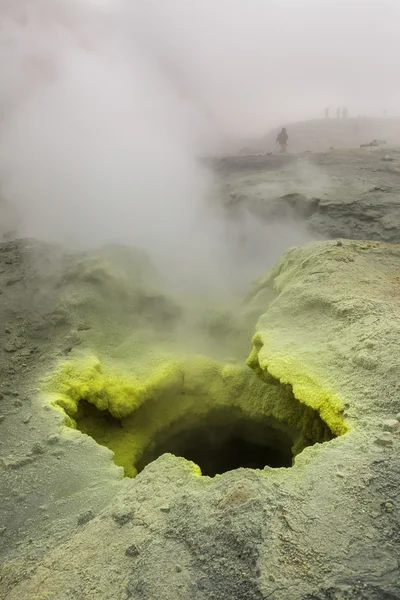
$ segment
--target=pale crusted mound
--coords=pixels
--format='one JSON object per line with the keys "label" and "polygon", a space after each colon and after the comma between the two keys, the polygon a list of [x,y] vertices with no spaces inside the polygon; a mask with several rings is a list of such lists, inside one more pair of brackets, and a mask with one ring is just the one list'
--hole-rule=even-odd
{"label": "pale crusted mound", "polygon": [[273,269],[256,283],[251,294],[251,302],[259,303],[265,293],[270,297],[272,290],[277,296],[259,320],[253,342],[255,347],[248,363],[253,367],[268,373],[282,382],[291,384],[297,397],[306,401],[323,413],[333,406],[335,397],[346,403],[346,415],[364,427],[374,425],[386,413],[388,418],[400,411],[400,400],[398,395],[399,355],[397,350],[400,337],[400,246],[381,244],[377,242],[344,241],[315,243],[287,251]]}
{"label": "pale crusted mound", "polygon": [[[274,269],[256,283],[234,319],[238,331],[229,335],[229,310],[220,318],[205,317],[198,308],[185,311],[184,328],[178,303],[152,289],[149,282],[135,287],[125,269],[117,270],[121,258],[113,259],[111,271],[93,257],[71,270],[70,284],[62,286],[61,302],[79,342],[50,369],[42,388],[42,407],[36,407],[49,434],[61,412],[42,410],[47,402],[58,403],[74,421],[100,419],[94,408],[119,419],[112,427],[132,433],[124,418],[138,424],[152,402],[146,435],[154,435],[160,422],[179,423],[181,406],[193,417],[183,421],[189,434],[203,408],[207,414],[215,401],[226,410],[239,409],[252,418],[264,410],[296,441],[296,420],[310,413],[308,440],[319,442],[297,454],[293,468],[236,469],[213,478],[201,477],[193,463],[168,455],[152,462],[135,478],[118,481],[118,467],[109,481],[99,475],[109,464],[109,454],[88,437],[62,424],[58,438],[59,455],[39,448],[32,461],[19,466],[20,477],[55,477],[51,461],[58,459],[58,481],[65,481],[63,519],[68,521],[68,534],[63,527],[59,542],[40,532],[40,518],[29,529],[33,547],[37,538],[40,549],[37,554],[25,547],[3,567],[2,594],[8,600],[81,600],[85,599],[184,600],[253,600],[394,599],[400,597],[398,574],[400,555],[398,487],[400,483],[399,397],[396,391],[398,370],[400,247],[374,243],[345,241],[317,243],[287,251]],[[245,323],[261,314],[248,363],[254,374],[239,359]],[[163,319],[145,313],[137,297],[157,295]],[[320,424],[324,422],[336,439],[325,437]],[[99,442],[107,446],[110,436],[103,428]],[[80,403],[92,406],[87,414],[79,414]],[[139,428],[129,443],[134,443],[145,431]],[[213,350],[208,357],[198,355],[208,346]],[[79,473],[85,474],[85,483],[77,484]],[[229,348],[234,348],[232,362],[228,362]],[[100,492],[102,503],[94,499]]]}

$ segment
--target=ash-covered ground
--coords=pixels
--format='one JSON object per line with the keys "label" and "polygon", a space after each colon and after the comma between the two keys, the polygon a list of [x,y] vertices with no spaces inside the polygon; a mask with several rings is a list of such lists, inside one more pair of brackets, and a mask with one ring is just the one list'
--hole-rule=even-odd
{"label": "ash-covered ground", "polygon": [[[7,600],[154,600],[250,600],[399,599],[400,521],[400,413],[398,344],[400,332],[400,149],[386,144],[364,148],[284,155],[245,155],[212,161],[216,177],[216,211],[235,227],[230,243],[239,260],[252,263],[256,282],[224,303],[185,296],[166,286],[141,251],[118,245],[80,253],[18,237],[18,217],[5,202],[0,259],[0,335],[1,553],[0,595]],[[216,477],[200,476],[195,459],[204,472],[214,469]]]}

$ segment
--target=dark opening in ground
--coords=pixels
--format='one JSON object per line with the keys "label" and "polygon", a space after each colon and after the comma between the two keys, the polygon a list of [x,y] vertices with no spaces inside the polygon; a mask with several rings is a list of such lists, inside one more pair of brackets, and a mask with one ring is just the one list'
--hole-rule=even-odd
{"label": "dark opening in ground", "polygon": [[259,415],[253,418],[238,407],[228,406],[211,410],[207,413],[199,414],[192,408],[178,413],[175,418],[168,410],[163,416],[161,409],[157,412],[151,404],[136,412],[132,417],[121,420],[111,416],[107,410],[101,411],[85,400],[80,400],[78,413],[75,417],[78,429],[94,438],[98,443],[108,447],[114,452],[116,464],[123,466],[127,476],[134,476],[163,454],[169,453],[193,462],[199,466],[203,475],[213,476],[242,467],[255,469],[289,467],[293,465],[293,458],[307,446],[329,440],[335,437],[315,410],[300,404],[293,398],[288,406],[301,409],[291,423],[277,420],[270,415]]}
{"label": "dark opening in ground", "polygon": [[281,432],[271,429],[269,436],[267,431],[263,443],[253,441],[244,436],[240,426],[232,427],[214,426],[210,423],[197,427],[193,427],[188,431],[180,432],[160,442],[156,442],[154,447],[143,455],[137,466],[138,473],[148,464],[164,453],[170,453],[194,462],[200,467],[203,475],[212,476],[242,467],[258,469],[262,469],[266,466],[275,467],[291,467],[293,457],[291,449],[292,443],[290,439]]}
{"label": "dark opening in ground", "polygon": [[292,438],[279,428],[271,425],[271,419],[259,422],[245,418],[240,411],[214,411],[198,423],[179,423],[179,431],[176,426],[158,434],[149,448],[147,448],[136,466],[139,473],[148,464],[164,453],[170,453],[194,462],[200,467],[203,475],[212,476],[242,467],[249,468],[262,469],[266,466],[275,467],[288,467],[292,466],[293,455],[292,450],[293,442]]}

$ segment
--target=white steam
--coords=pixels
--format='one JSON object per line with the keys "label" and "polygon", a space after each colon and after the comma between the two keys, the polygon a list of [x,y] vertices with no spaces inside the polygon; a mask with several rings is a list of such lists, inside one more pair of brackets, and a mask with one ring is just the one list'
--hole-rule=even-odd
{"label": "white steam", "polygon": [[[268,266],[267,250],[277,246],[269,231],[247,218],[240,225],[247,245],[242,252],[240,265],[231,254],[230,233],[207,207],[214,191],[213,176],[198,162],[198,157],[218,149],[218,136],[210,122],[203,103],[185,89],[184,81],[172,74],[170,61],[163,60],[131,11],[125,11],[125,2],[22,1],[0,2],[2,25],[0,36],[1,52],[0,127],[0,183],[2,196],[17,207],[20,220],[18,235],[82,247],[117,242],[143,247],[163,270],[184,281],[200,281],[212,286],[247,279],[246,256],[253,265],[255,252],[263,266]],[[280,238],[280,251],[293,242],[306,241],[307,235],[302,233],[291,240],[292,225]],[[241,274],[233,273],[239,266]]]}

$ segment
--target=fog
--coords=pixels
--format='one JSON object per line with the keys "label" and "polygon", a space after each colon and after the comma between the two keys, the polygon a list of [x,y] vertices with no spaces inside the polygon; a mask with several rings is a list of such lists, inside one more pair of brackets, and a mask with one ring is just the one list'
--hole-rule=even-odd
{"label": "fog", "polygon": [[384,109],[389,114],[400,116],[400,86],[395,76],[399,66],[400,36],[400,4],[395,0],[267,0],[150,0],[133,3],[142,34],[154,54],[162,57],[165,67],[170,66],[170,79],[201,107],[213,114],[216,121],[225,132],[257,135],[280,122],[322,116],[325,106],[347,106],[351,114],[365,114],[381,116]]}
{"label": "fog", "polygon": [[223,153],[241,137],[259,137],[284,121],[320,117],[326,105],[346,105],[350,112],[381,115],[383,108],[395,116],[400,100],[400,87],[396,76],[400,52],[400,4],[395,0],[361,2],[328,0],[193,0],[0,0],[0,174],[1,196],[18,210],[19,235],[65,243],[75,248],[118,242],[144,247],[161,268],[177,281],[209,286],[241,284],[256,274],[256,269],[267,268],[286,247],[312,239],[300,223],[262,224],[247,216],[241,224],[241,235],[248,241],[239,264],[228,226],[213,208],[215,177],[198,161],[199,157]]}

